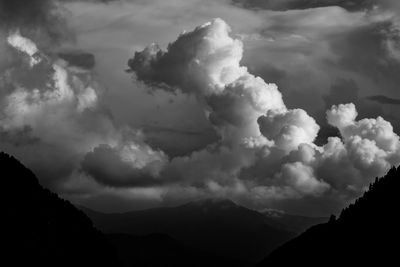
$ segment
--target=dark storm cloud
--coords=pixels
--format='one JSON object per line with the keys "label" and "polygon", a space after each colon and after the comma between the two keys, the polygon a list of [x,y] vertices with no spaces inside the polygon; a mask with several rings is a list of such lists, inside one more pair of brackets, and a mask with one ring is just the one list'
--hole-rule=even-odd
{"label": "dark storm cloud", "polygon": [[85,69],[92,69],[94,68],[96,63],[95,61],[95,57],[93,54],[85,52],[77,51],[70,51],[68,52],[62,52],[58,53],[58,56],[62,59],[66,61],[70,66],[79,67]]}
{"label": "dark storm cloud", "polygon": [[215,130],[211,128],[203,130],[189,130],[179,129],[171,127],[167,127],[150,125],[142,125],[143,131],[146,136],[147,142],[150,145],[154,148],[165,152],[168,156],[172,157],[176,157],[188,155],[194,151],[199,150],[205,147],[210,144],[215,143],[219,138]]}
{"label": "dark storm cloud", "polygon": [[13,145],[17,147],[29,145],[36,144],[40,142],[40,139],[36,137],[32,136],[32,128],[28,126],[12,131],[4,131],[0,128],[0,143],[8,143]]}
{"label": "dark storm cloud", "polygon": [[122,1],[120,0],[61,0],[59,1],[68,2],[89,2],[98,3],[102,3],[106,4],[111,2]]}
{"label": "dark storm cloud", "polygon": [[387,20],[380,22],[374,23],[363,26],[346,33],[334,36],[331,45],[332,51],[340,57],[337,63],[342,67],[348,70],[364,74],[376,81],[385,81],[397,85],[400,80],[398,73],[400,72],[400,62],[393,56],[388,48],[389,43],[397,47],[400,43],[400,37],[399,33],[392,20]]}
{"label": "dark storm cloud", "polygon": [[356,102],[358,99],[359,88],[355,81],[350,79],[344,79],[340,78],[331,86],[329,94],[328,94],[324,96],[323,97],[324,102],[325,100],[326,108],[330,108],[333,105],[337,105],[343,103]]}
{"label": "dark storm cloud", "polygon": [[[0,0],[0,23],[1,23],[0,27],[13,30],[19,29],[25,34],[30,37],[37,36],[41,38],[49,39],[52,41],[58,41],[72,34],[67,29],[66,24],[61,14],[61,10],[59,9],[56,1],[50,0]],[[44,40],[41,42],[45,43],[48,40]]]}
{"label": "dark storm cloud", "polygon": [[0,21],[4,24],[8,26],[17,26],[22,25],[31,26],[44,25],[52,20],[51,13],[55,8],[53,1],[49,0],[31,0],[27,1],[23,0],[0,0]]}
{"label": "dark storm cloud", "polygon": [[376,4],[377,0],[232,0],[233,4],[242,6],[246,8],[255,9],[264,9],[278,11],[283,11],[295,9],[305,9],[323,7],[334,6],[338,6],[346,9],[350,11],[362,10],[372,8]]}
{"label": "dark storm cloud", "polygon": [[272,66],[274,65],[267,64],[263,64],[262,68],[258,68],[250,66],[249,65],[249,69],[254,75],[262,77],[264,80],[268,81],[272,81],[275,83],[280,84],[281,81],[288,78],[287,76],[288,74],[285,70]]}
{"label": "dark storm cloud", "polygon": [[[157,162],[156,161],[152,167],[151,163],[142,167],[136,160],[133,162],[122,159],[116,150],[107,145],[100,145],[91,152],[87,153],[82,162],[82,170],[93,178],[98,182],[104,185],[115,187],[142,187],[158,185],[165,183],[165,180],[159,179],[155,176],[159,176],[151,169],[156,167]],[[132,155],[135,157],[140,157],[140,155]]]}
{"label": "dark storm cloud", "polygon": [[365,98],[371,101],[376,102],[380,104],[398,105],[400,105],[400,99],[395,98],[391,98],[383,95],[373,95]]}
{"label": "dark storm cloud", "polygon": [[[120,1],[122,0],[82,0],[85,1],[89,2],[104,3],[106,4],[112,2]],[[72,0],[75,1],[83,1],[81,0]]]}

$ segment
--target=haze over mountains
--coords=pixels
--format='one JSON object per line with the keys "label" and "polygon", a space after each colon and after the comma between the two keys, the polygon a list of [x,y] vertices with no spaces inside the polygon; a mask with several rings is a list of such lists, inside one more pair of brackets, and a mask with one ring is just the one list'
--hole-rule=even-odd
{"label": "haze over mountains", "polygon": [[139,235],[157,233],[165,234],[181,242],[187,246],[247,262],[257,262],[279,245],[294,237],[296,233],[285,229],[282,224],[255,211],[240,206],[229,200],[217,200],[207,199],[202,201],[192,202],[181,206],[169,208],[160,208],[116,214],[104,214],[86,210],[86,214],[90,217],[98,228],[107,233],[127,233],[133,235]]}

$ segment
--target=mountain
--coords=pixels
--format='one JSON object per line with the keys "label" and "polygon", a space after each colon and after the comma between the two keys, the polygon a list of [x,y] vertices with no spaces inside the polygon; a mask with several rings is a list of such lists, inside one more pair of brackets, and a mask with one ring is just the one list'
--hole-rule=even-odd
{"label": "mountain", "polygon": [[144,236],[134,236],[126,234],[109,234],[108,238],[117,250],[118,257],[125,267],[149,266],[153,267],[170,266],[182,266],[201,267],[205,266],[212,267],[220,267],[222,266],[237,267],[249,266],[242,262],[222,257],[216,254],[206,252],[188,247],[168,236],[163,234],[152,234]]}
{"label": "mountain", "polygon": [[55,194],[40,186],[34,174],[14,158],[4,153],[0,153],[0,163],[2,183],[1,191],[2,213],[2,220],[3,224],[1,238],[3,245],[1,262],[9,266],[100,266],[119,266],[114,249],[103,234],[94,228],[89,218],[67,201],[61,199]]}
{"label": "mountain", "polygon": [[333,215],[329,222],[312,227],[304,233],[285,244],[273,252],[258,265],[261,266],[279,266],[294,263],[298,265],[316,266],[321,265],[328,265],[366,264],[379,263],[379,266],[389,266],[398,261],[397,253],[400,234],[399,228],[400,222],[398,214],[398,191],[400,187],[400,168],[393,168],[382,178],[378,179],[370,186],[368,191],[353,204],[343,210],[337,220]]}
{"label": "mountain", "polygon": [[258,212],[240,206],[229,200],[222,200],[209,199],[190,203],[176,207],[166,207],[125,213],[105,214],[85,209],[86,214],[90,217],[98,228],[107,233],[124,233],[132,235],[145,235],[159,233],[167,235],[187,246],[198,250],[217,254],[229,258],[233,258],[245,262],[254,263],[261,260],[263,256],[290,239],[296,234],[273,226],[273,222],[268,222],[268,218]]}

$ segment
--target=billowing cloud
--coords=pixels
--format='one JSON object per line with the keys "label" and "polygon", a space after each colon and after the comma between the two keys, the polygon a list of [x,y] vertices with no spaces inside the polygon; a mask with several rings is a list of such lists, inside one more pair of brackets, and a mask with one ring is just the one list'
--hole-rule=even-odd
{"label": "billowing cloud", "polygon": [[320,128],[314,119],[301,109],[288,109],[283,102],[282,97],[275,84],[269,84],[260,78],[249,73],[248,69],[240,64],[243,52],[242,41],[230,37],[230,28],[223,20],[218,19],[182,34],[163,51],[154,44],[135,54],[129,62],[129,66],[139,80],[159,90],[170,92],[178,90],[186,94],[193,94],[203,106],[210,122],[220,135],[220,141],[212,146],[186,157],[172,159],[161,172],[166,177],[170,176],[182,179],[181,186],[195,186],[199,191],[218,194],[226,194],[231,197],[252,199],[254,202],[271,199],[301,199],[305,196],[315,198],[333,194],[337,195],[336,200],[349,198],[362,191],[375,175],[381,175],[392,166],[399,163],[399,137],[394,133],[391,124],[382,118],[356,120],[358,114],[354,104],[334,106],[327,112],[327,122],[339,130],[341,137],[330,137],[325,145],[319,146],[314,143]]}
{"label": "billowing cloud", "polygon": [[256,137],[260,135],[257,118],[269,110],[275,110],[279,112],[286,109],[281,96],[275,84],[267,84],[263,80],[248,73],[247,68],[239,64],[243,53],[242,42],[229,36],[230,28],[222,19],[217,19],[212,22],[198,27],[192,32],[182,34],[177,41],[169,45],[168,52],[161,51],[155,44],[146,48],[141,52],[136,52],[134,58],[129,61],[128,65],[136,74],[138,79],[150,84],[156,83],[165,84],[172,90],[176,89],[186,93],[193,94],[206,104],[205,111],[209,113],[208,118],[218,130],[225,140],[247,137]]}
{"label": "billowing cloud", "polygon": [[112,148],[108,145],[100,145],[86,155],[82,163],[82,169],[102,184],[109,185],[117,187],[122,186],[141,187],[139,186],[159,185],[165,182],[159,174],[167,160],[167,159],[163,153],[158,151],[153,151],[149,146],[143,143],[141,144],[131,142],[121,147]]}
{"label": "billowing cloud", "polygon": [[330,186],[326,182],[318,180],[314,175],[314,171],[312,167],[305,165],[300,162],[293,163],[287,163],[282,166],[282,170],[278,178],[287,180],[287,184],[292,187],[300,193],[303,194],[313,194],[317,195],[322,193],[327,190]]}
{"label": "billowing cloud", "polygon": [[[326,143],[326,134],[331,131],[325,123],[324,110],[334,104],[352,102],[356,104],[361,117],[375,117],[379,115],[384,116],[394,127],[398,131],[400,126],[397,119],[398,107],[391,105],[382,106],[375,102],[365,101],[365,97],[372,95],[386,95],[392,98],[398,98],[398,92],[397,87],[399,62],[397,57],[399,44],[398,23],[399,7],[397,1],[376,1],[373,8],[366,10],[362,9],[349,11],[331,3],[325,7],[294,10],[290,9],[280,12],[257,10],[265,19],[265,23],[257,33],[244,39],[247,49],[244,55],[243,64],[249,67],[250,71],[268,81],[275,81],[279,86],[288,107],[304,109],[315,118],[322,130],[318,139]],[[318,1],[326,3],[330,1]]]}
{"label": "billowing cloud", "polygon": [[[152,177],[156,177],[166,157],[162,152],[153,151],[145,142],[139,131],[117,126],[101,103],[104,90],[96,81],[90,72],[83,72],[73,67],[69,67],[68,63],[60,59],[54,59],[39,50],[33,41],[23,36],[18,32],[14,32],[8,38],[9,49],[17,51],[16,57],[24,59],[20,64],[6,70],[1,76],[4,82],[4,88],[10,88],[1,99],[0,112],[0,131],[2,138],[0,142],[1,149],[19,157],[38,174],[44,184],[62,192],[63,184],[69,182],[70,177],[82,172],[90,174],[92,178],[105,185],[132,184],[150,184]],[[116,177],[115,167],[116,158],[121,160],[121,172]],[[17,134],[24,135],[25,141],[15,142],[10,136]],[[122,176],[126,174],[119,182],[109,182],[110,177],[118,178]],[[93,163],[102,167],[93,171]],[[137,175],[141,175],[141,182],[136,182]],[[109,154],[105,159],[104,150]],[[33,78],[36,82],[30,83]]]}
{"label": "billowing cloud", "polygon": [[[29,9],[17,1],[0,1],[19,8],[13,13],[0,12],[2,21],[9,21],[1,26],[0,61],[0,148],[19,157],[42,178],[42,183],[81,203],[94,203],[112,206],[108,201],[134,208],[147,201],[164,205],[201,197],[228,197],[254,208],[282,208],[298,213],[312,211],[320,213],[332,212],[362,192],[371,179],[384,173],[390,165],[399,163],[398,137],[394,132],[399,128],[396,105],[379,105],[378,101],[390,101],[382,98],[371,101],[365,97],[383,95],[397,100],[399,49],[397,1],[241,1],[221,0],[133,1],[32,1],[25,6],[37,5]],[[76,43],[62,43],[64,35],[66,24],[77,32]],[[132,78],[123,71],[127,53],[132,49],[137,51],[128,64],[136,79],[132,85]],[[181,29],[196,29],[182,34],[177,40],[165,46]],[[195,26],[214,17],[223,17],[231,26],[219,19],[200,26]],[[41,18],[29,15],[30,9],[45,14]],[[65,7],[70,12],[67,17],[59,16]],[[145,46],[155,40],[161,45]]]}
{"label": "billowing cloud", "polygon": [[288,152],[297,149],[299,145],[304,143],[309,144],[313,143],[317,136],[318,135],[319,127],[313,118],[311,118],[303,109],[294,109],[284,113],[278,114],[269,113],[265,116],[258,117],[258,122],[260,126],[260,129],[263,135],[271,140],[275,141],[276,145]]}

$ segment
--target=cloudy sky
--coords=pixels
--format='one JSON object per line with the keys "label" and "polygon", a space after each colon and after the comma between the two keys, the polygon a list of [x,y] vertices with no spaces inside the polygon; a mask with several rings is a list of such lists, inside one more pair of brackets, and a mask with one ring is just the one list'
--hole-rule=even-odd
{"label": "cloudy sky", "polygon": [[202,198],[228,198],[253,209],[278,209],[298,214],[323,215],[338,211],[347,203],[360,195],[374,178],[384,174],[391,166],[400,164],[400,112],[400,92],[397,87],[400,81],[400,4],[395,0],[21,0],[0,0],[0,149],[17,157],[37,174],[42,184],[76,203],[105,211],[118,211],[175,205]]}

